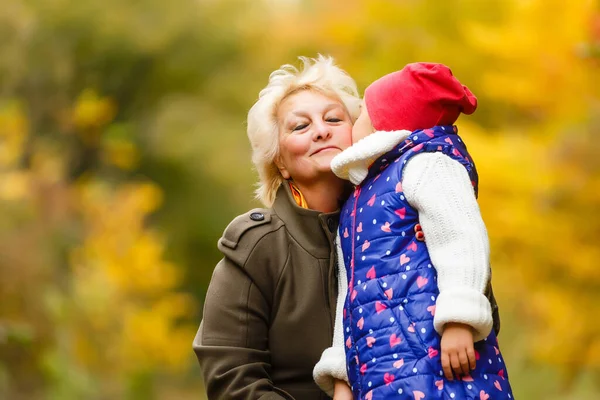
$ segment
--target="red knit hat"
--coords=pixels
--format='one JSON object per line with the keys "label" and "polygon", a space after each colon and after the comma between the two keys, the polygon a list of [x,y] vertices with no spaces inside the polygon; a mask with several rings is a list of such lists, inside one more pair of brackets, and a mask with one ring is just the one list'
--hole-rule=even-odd
{"label": "red knit hat", "polygon": [[451,125],[457,120],[461,112],[467,114],[472,114],[477,106],[477,99],[466,86],[462,85],[452,74],[451,70],[443,64],[429,63],[414,63],[406,65],[402,70],[387,75],[372,83],[365,91],[364,99],[370,119],[374,128],[379,131],[407,130],[411,131],[430,128],[437,125]]}

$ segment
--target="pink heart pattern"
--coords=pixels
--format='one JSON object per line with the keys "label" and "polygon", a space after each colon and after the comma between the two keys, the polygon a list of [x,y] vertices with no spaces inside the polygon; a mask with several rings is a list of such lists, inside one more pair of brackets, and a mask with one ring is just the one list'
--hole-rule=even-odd
{"label": "pink heart pattern", "polygon": [[363,252],[369,248],[370,246],[370,242],[367,240],[365,240],[362,246],[362,250]]}
{"label": "pink heart pattern", "polygon": [[389,373],[385,373],[384,376],[384,381],[387,386],[388,386],[395,380],[395,376]]}
{"label": "pink heart pattern", "polygon": [[393,288],[391,288],[385,291],[384,292],[384,293],[389,300],[391,300],[393,296]]}
{"label": "pink heart pattern", "polygon": [[438,350],[434,349],[433,347],[429,347],[428,351],[428,355],[430,359],[432,359],[436,357],[439,353]]}
{"label": "pink heart pattern", "polygon": [[372,266],[367,273],[366,276],[367,279],[375,279],[376,277],[376,275],[375,266]]}
{"label": "pink heart pattern", "polygon": [[502,388],[499,381],[497,380],[494,381],[494,386],[500,391],[502,391]]}
{"label": "pink heart pattern", "polygon": [[417,285],[420,289],[421,288],[427,284],[429,280],[427,280],[429,279],[422,276],[419,276],[417,279]]}
{"label": "pink heart pattern", "polygon": [[406,209],[407,208],[403,207],[402,208],[395,210],[395,214],[401,218],[401,219],[405,219],[406,217]]}
{"label": "pink heart pattern", "polygon": [[413,147],[412,151],[414,152],[418,152],[422,150],[424,146],[424,144],[422,143],[420,144],[419,144]]}
{"label": "pink heart pattern", "polygon": [[375,305],[376,310],[377,314],[379,314],[387,309],[387,306],[383,303],[381,301],[377,301]]}
{"label": "pink heart pattern", "polygon": [[392,348],[400,344],[401,342],[401,338],[396,335],[397,334],[392,334],[390,337],[389,341],[390,343],[390,347],[392,347]]}
{"label": "pink heart pattern", "polygon": [[390,223],[391,222],[385,222],[385,224],[381,226],[381,230],[388,233],[391,232]]}
{"label": "pink heart pattern", "polygon": [[375,193],[368,201],[367,203],[369,206],[373,206],[375,202],[376,198],[376,197]]}
{"label": "pink heart pattern", "polygon": [[421,391],[416,390],[414,391],[413,392],[414,400],[421,400],[425,398],[425,394]]}
{"label": "pink heart pattern", "polygon": [[364,318],[360,318],[357,323],[357,327],[361,330],[363,330],[364,324]]}

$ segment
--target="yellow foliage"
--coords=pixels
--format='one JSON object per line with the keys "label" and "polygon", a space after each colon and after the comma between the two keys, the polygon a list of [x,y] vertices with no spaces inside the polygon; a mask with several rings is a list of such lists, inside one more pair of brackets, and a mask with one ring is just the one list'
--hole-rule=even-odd
{"label": "yellow foliage", "polygon": [[[144,223],[145,218],[160,205],[162,194],[158,187],[150,183],[131,183],[111,188],[99,182],[89,181],[80,184],[77,192],[79,209],[86,224],[86,233],[82,245],[71,252],[74,299],[81,313],[77,322],[70,327],[76,340],[78,357],[90,366],[111,364],[118,365],[121,372],[131,372],[159,366],[171,369],[184,367],[188,358],[194,330],[185,325],[179,326],[177,321],[193,312],[193,302],[188,296],[172,291],[181,281],[180,269],[163,259],[164,244],[157,233],[147,228]],[[98,336],[111,345],[110,350],[96,344]]]}
{"label": "yellow foliage", "polygon": [[0,173],[0,199],[8,201],[17,201],[25,199],[30,195],[31,187],[30,174],[23,171],[12,171],[4,173]]}
{"label": "yellow foliage", "polygon": [[[595,299],[600,288],[600,271],[596,266],[600,251],[592,237],[600,226],[600,218],[593,212],[600,204],[590,200],[589,194],[595,192],[592,186],[582,191],[571,187],[571,176],[586,176],[584,159],[579,162],[556,158],[557,145],[548,143],[549,137],[530,133],[503,131],[490,136],[472,124],[462,123],[461,133],[469,145],[470,152],[476,160],[481,181],[479,202],[492,240],[492,255],[500,255],[508,261],[493,264],[497,275],[501,276],[498,291],[509,290],[517,295],[513,300],[520,305],[537,327],[532,347],[533,355],[542,361],[559,365],[568,365],[576,359],[581,367],[599,367],[598,360],[587,356],[587,349],[570,343],[588,343],[591,339],[600,335],[600,327],[588,316],[600,314],[600,305]],[[600,171],[596,170],[588,183],[597,185]],[[557,196],[566,196],[567,204],[555,204]],[[585,213],[582,203],[588,203],[589,214]]]}
{"label": "yellow foliage", "polygon": [[104,160],[109,164],[114,165],[124,170],[131,170],[137,167],[140,157],[139,152],[134,144],[130,142],[122,140],[113,140],[106,144],[104,148]]}
{"label": "yellow foliage", "polygon": [[589,40],[589,32],[585,28],[591,21],[590,17],[597,7],[592,0],[579,1],[571,3],[536,0],[529,1],[511,0],[504,3],[507,17],[501,25],[493,26],[476,21],[465,21],[461,28],[467,41],[476,51],[492,56],[495,63],[484,68],[483,80],[486,97],[501,99],[508,103],[536,111],[542,108],[545,117],[559,117],[566,112],[570,117],[585,115],[589,99],[584,95],[594,82],[594,75],[580,57],[577,51],[580,46]]}
{"label": "yellow foliage", "polygon": [[182,295],[173,295],[164,298],[147,308],[130,309],[125,312],[123,324],[123,331],[119,345],[123,361],[133,369],[145,365],[149,366],[162,365],[170,369],[180,369],[186,366],[186,361],[190,353],[190,344],[193,338],[194,332],[182,327],[173,326],[173,321],[186,316],[193,310],[191,299]]}
{"label": "yellow foliage", "polygon": [[81,93],[76,102],[72,111],[72,116],[73,122],[78,129],[85,132],[91,129],[100,128],[105,126],[112,121],[116,113],[116,106],[113,100],[105,97],[100,97],[94,90],[88,89]]}
{"label": "yellow foliage", "polygon": [[67,165],[64,155],[50,144],[46,143],[41,143],[33,149],[31,157],[31,164],[30,169],[36,177],[38,181],[48,183],[56,183],[62,181],[65,177]]}
{"label": "yellow foliage", "polygon": [[13,166],[20,158],[22,154],[25,141],[27,138],[29,129],[27,120],[21,105],[15,102],[11,102],[5,105],[0,104],[0,168]]}

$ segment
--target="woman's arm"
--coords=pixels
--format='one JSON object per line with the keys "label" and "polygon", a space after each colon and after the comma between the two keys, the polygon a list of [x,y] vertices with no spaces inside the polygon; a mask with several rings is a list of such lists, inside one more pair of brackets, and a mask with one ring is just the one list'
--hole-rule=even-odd
{"label": "woman's arm", "polygon": [[403,178],[403,188],[407,200],[419,213],[419,218],[432,262],[437,271],[440,294],[437,299],[434,321],[435,329],[441,334],[446,323],[457,322],[469,325],[473,328],[475,342],[488,336],[492,327],[492,314],[490,304],[484,293],[490,277],[489,262],[489,243],[487,233],[468,173],[462,164],[442,153],[422,153],[413,157],[406,165]]}
{"label": "woman's arm", "polygon": [[324,350],[320,360],[316,365],[313,371],[313,377],[315,381],[320,388],[331,397],[333,398],[335,382],[337,380],[348,382],[344,344],[343,321],[343,310],[348,288],[347,279],[347,275],[342,252],[339,231],[336,238],[338,282],[338,294],[336,308],[336,314],[332,346]]}
{"label": "woman's arm", "polygon": [[[250,399],[273,400],[293,399],[289,394],[275,387],[270,377],[271,359],[268,344],[268,332],[270,313],[270,305],[253,278],[253,273],[258,273],[263,266],[248,265],[256,262],[251,257],[246,261],[234,261],[229,257],[225,257],[215,268],[208,290],[204,307],[203,319],[193,345],[194,350],[199,360],[207,392],[208,399]],[[237,250],[246,246],[240,245]]]}

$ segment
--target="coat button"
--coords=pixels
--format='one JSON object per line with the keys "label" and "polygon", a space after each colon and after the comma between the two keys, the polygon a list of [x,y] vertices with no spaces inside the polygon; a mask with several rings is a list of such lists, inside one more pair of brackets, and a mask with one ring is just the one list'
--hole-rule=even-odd
{"label": "coat button", "polygon": [[327,221],[327,225],[331,233],[334,233],[337,227],[336,221],[332,218],[329,218]]}
{"label": "coat button", "polygon": [[265,218],[263,213],[257,212],[255,212],[250,214],[250,219],[254,220],[255,221],[261,221]]}

